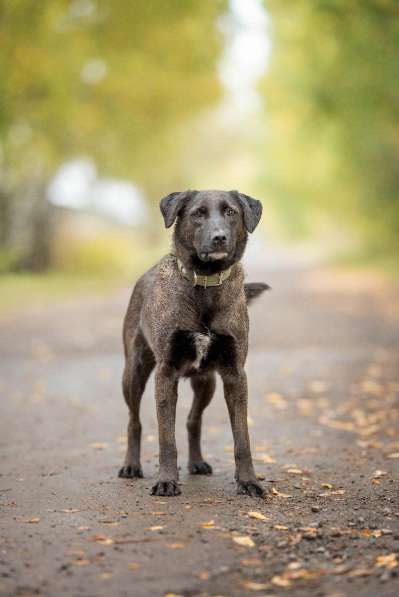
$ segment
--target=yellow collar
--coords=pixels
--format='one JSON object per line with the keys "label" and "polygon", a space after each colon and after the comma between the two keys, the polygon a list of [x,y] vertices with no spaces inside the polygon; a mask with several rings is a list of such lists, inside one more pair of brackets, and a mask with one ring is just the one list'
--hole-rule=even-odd
{"label": "yellow collar", "polygon": [[200,275],[193,271],[187,270],[180,259],[177,257],[177,265],[180,272],[184,278],[192,282],[194,286],[201,286],[205,288],[210,287],[220,286],[225,280],[229,278],[231,271],[231,267],[218,273],[211,275]]}

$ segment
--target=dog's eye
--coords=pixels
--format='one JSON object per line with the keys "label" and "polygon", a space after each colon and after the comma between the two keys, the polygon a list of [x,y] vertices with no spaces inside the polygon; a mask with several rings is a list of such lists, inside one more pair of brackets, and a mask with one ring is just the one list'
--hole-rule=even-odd
{"label": "dog's eye", "polygon": [[192,215],[197,218],[203,217],[206,213],[206,209],[202,207],[195,210]]}
{"label": "dog's eye", "polygon": [[231,208],[226,208],[225,212],[227,216],[231,216],[235,215],[235,210],[234,210]]}

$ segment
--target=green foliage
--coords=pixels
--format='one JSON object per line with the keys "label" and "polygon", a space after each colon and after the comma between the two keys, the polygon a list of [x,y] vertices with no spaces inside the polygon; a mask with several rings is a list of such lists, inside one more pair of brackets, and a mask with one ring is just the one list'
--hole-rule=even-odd
{"label": "green foliage", "polygon": [[0,0],[1,51],[0,56],[0,140],[8,167],[19,168],[18,176],[29,175],[29,167],[49,173],[63,160],[81,153],[86,153],[96,158],[103,172],[132,177],[145,188],[154,179],[154,167],[143,171],[141,157],[148,157],[174,126],[218,97],[219,85],[214,67],[220,48],[215,20],[227,5],[224,0],[197,2],[193,0],[136,0],[132,2],[120,0]]}
{"label": "green foliage", "polygon": [[[133,0],[0,0],[0,239],[1,267],[13,266],[39,270],[45,269],[51,262],[52,221],[45,194],[46,183],[64,161],[85,154],[95,159],[100,175],[129,178],[142,188],[149,199],[155,202],[178,178],[180,145],[174,138],[175,130],[204,108],[218,100],[220,87],[215,66],[221,49],[221,40],[217,28],[217,17],[226,10],[227,0]],[[19,263],[14,263],[17,254]]]}
{"label": "green foliage", "polygon": [[272,189],[277,204],[288,205],[305,220],[317,210],[327,212],[344,227],[357,227],[377,250],[399,251],[399,59],[399,7],[396,0],[291,0],[267,0],[266,5],[272,19],[273,49],[271,67],[264,85],[269,121],[266,180]]}

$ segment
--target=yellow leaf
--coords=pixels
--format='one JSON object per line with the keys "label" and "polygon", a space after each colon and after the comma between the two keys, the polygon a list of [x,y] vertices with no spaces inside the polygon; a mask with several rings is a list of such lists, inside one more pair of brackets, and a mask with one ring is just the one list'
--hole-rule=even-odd
{"label": "yellow leaf", "polygon": [[98,543],[102,545],[110,545],[114,543],[114,540],[102,534],[97,534],[92,536],[88,539],[89,541]]}
{"label": "yellow leaf", "polygon": [[177,542],[175,543],[171,543],[167,544],[167,547],[171,549],[183,549],[185,544]]}
{"label": "yellow leaf", "polygon": [[288,530],[288,527],[284,525],[276,524],[273,527],[274,529],[284,531]]}
{"label": "yellow leaf", "polygon": [[376,566],[379,567],[384,567],[390,569],[392,569],[398,566],[398,562],[396,553],[392,553],[390,554],[382,555],[377,557],[376,560]]}
{"label": "yellow leaf", "polygon": [[28,519],[24,521],[24,522],[28,523],[33,524],[39,523],[41,519],[39,518],[41,517],[35,517]]}
{"label": "yellow leaf", "polygon": [[210,521],[205,522],[200,525],[202,528],[211,529],[215,528],[215,522],[214,520],[210,520]]}
{"label": "yellow leaf", "polygon": [[272,494],[278,497],[287,498],[291,498],[292,496],[291,494],[287,494],[280,492],[275,488],[273,487],[271,491],[272,491]]}
{"label": "yellow leaf", "polygon": [[247,567],[261,567],[263,564],[262,560],[261,560],[258,558],[253,558],[249,559],[242,559],[240,562],[242,566]]}
{"label": "yellow leaf", "polygon": [[388,455],[387,454],[387,458],[394,459],[398,459],[399,457],[399,452],[394,452],[396,453],[392,453]]}
{"label": "yellow leaf", "polygon": [[95,443],[91,443],[90,446],[91,448],[99,450],[104,449],[108,447],[108,445],[107,443],[93,442]]}
{"label": "yellow leaf", "polygon": [[139,570],[137,569],[141,568],[141,564],[136,562],[133,562],[128,564],[128,569],[131,570]]}
{"label": "yellow leaf", "polygon": [[250,511],[249,513],[248,511],[248,516],[251,518],[259,520],[266,521],[270,520],[271,519],[265,516],[261,513],[256,511]]}
{"label": "yellow leaf", "polygon": [[287,407],[287,402],[282,395],[276,392],[270,392],[272,393],[268,393],[265,397],[265,400],[275,408],[279,410],[285,410]]}
{"label": "yellow leaf", "polygon": [[266,453],[260,453],[262,454],[257,454],[254,458],[255,461],[261,462],[267,464],[275,463],[276,461],[272,456]]}
{"label": "yellow leaf", "polygon": [[256,591],[260,591],[266,589],[268,586],[268,584],[249,581],[241,581],[240,585],[249,590]]}
{"label": "yellow leaf", "polygon": [[254,541],[248,536],[233,536],[233,541],[237,544],[241,546],[253,548],[255,545]]}
{"label": "yellow leaf", "polygon": [[388,474],[387,471],[380,470],[376,470],[373,475],[372,477],[373,479],[377,479],[387,475]]}
{"label": "yellow leaf", "polygon": [[271,581],[272,583],[273,584],[280,587],[290,587],[291,585],[292,584],[290,580],[286,579],[281,576],[274,576]]}
{"label": "yellow leaf", "polygon": [[64,509],[61,509],[60,512],[65,513],[74,513],[81,512],[81,510],[76,508],[68,508]]}
{"label": "yellow leaf", "polygon": [[152,526],[146,529],[146,530],[155,531],[159,531],[165,528],[164,526],[160,525],[154,525],[156,526]]}

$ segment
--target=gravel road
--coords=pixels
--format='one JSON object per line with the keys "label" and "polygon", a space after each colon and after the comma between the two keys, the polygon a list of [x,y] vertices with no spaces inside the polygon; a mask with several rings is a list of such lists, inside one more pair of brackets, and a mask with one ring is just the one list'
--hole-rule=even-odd
{"label": "gravel road", "polygon": [[131,481],[116,478],[125,451],[127,412],[120,389],[122,364],[121,325],[129,295],[129,289],[100,298],[87,297],[39,310],[29,309],[0,322],[1,461],[0,482],[0,595],[58,597],[163,597],[168,594],[186,597],[296,596],[303,597],[392,597],[399,594],[399,291],[372,274],[336,271],[319,265],[285,263],[282,267],[257,266],[249,270],[248,280],[266,280],[274,289],[251,307],[250,351],[247,366],[250,393],[249,422],[255,467],[267,490],[266,500],[235,495],[231,430],[220,385],[204,421],[204,453],[214,469],[213,477],[190,477],[186,470],[187,452],[185,422],[192,398],[188,380],[180,384],[177,431],[183,495],[171,499],[148,495],[157,473],[157,431],[152,379],[148,385],[142,402],[144,479]]}

